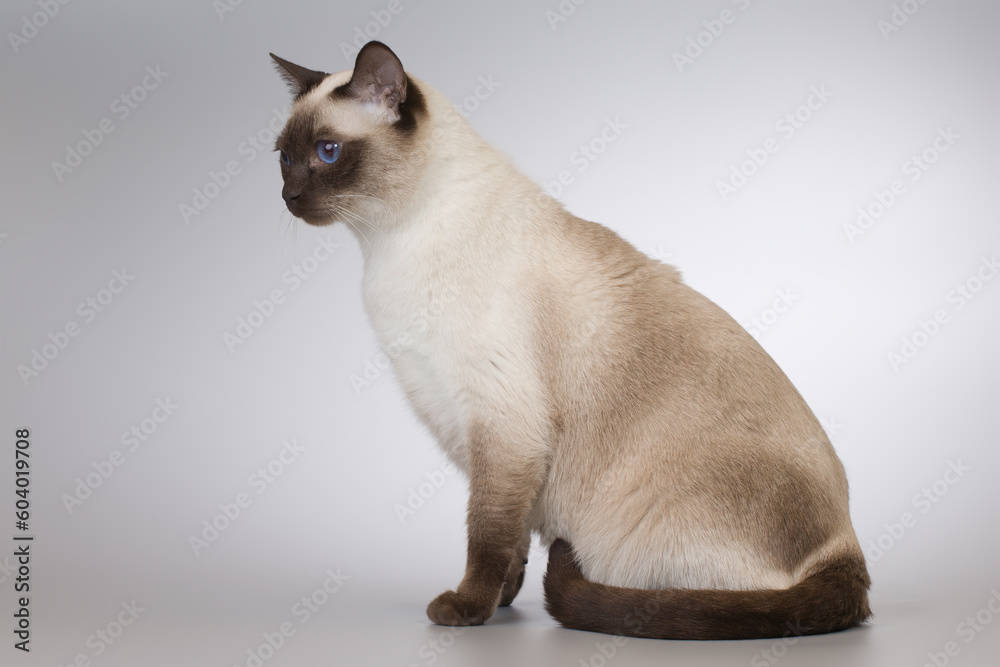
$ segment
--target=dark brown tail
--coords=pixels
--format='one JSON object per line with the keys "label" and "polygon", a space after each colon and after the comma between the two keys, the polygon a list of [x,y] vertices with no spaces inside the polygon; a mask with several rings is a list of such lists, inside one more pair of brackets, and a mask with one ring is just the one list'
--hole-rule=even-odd
{"label": "dark brown tail", "polygon": [[584,578],[568,543],[556,539],[551,548],[544,582],[546,610],[565,627],[617,635],[651,638],[697,640],[748,639],[818,634],[843,630],[861,623],[871,616],[867,596],[870,581],[862,555],[846,556],[823,563],[817,571],[789,589],[741,591],[684,589],[648,590],[614,587],[588,581]]}

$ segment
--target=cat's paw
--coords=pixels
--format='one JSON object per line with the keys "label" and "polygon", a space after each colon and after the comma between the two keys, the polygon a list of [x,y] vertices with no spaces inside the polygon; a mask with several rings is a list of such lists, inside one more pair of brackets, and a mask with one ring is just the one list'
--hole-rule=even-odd
{"label": "cat's paw", "polygon": [[480,625],[494,613],[495,605],[464,597],[453,591],[446,591],[433,600],[427,607],[427,615],[435,624],[450,626],[465,626]]}
{"label": "cat's paw", "polygon": [[510,606],[524,583],[526,559],[522,560],[518,557],[511,566],[507,579],[504,584],[499,605],[501,607]]}

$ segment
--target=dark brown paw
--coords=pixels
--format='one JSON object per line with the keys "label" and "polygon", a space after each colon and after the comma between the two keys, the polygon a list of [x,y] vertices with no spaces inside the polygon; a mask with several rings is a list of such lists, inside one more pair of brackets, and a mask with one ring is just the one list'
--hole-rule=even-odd
{"label": "dark brown paw", "polygon": [[427,615],[435,624],[450,626],[465,626],[480,625],[493,614],[494,609],[492,604],[466,598],[453,591],[446,591],[433,600],[428,606]]}
{"label": "dark brown paw", "polygon": [[525,567],[526,563],[519,560],[514,564],[512,564],[507,580],[505,581],[499,605],[501,607],[510,606],[517,595],[523,584],[525,575]]}

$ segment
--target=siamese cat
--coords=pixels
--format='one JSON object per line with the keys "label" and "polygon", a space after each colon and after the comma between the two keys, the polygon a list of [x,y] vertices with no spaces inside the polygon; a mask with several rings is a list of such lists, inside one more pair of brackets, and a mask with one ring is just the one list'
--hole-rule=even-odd
{"label": "siamese cat", "polygon": [[[867,566],[850,520],[846,473],[816,417],[779,367],[743,328],[715,304],[683,283],[676,269],[647,257],[607,227],[575,217],[477,135],[444,95],[406,72],[397,56],[382,43],[370,42],[359,51],[353,70],[327,75],[272,56],[294,95],[293,111],[277,141],[286,208],[311,226],[349,222],[364,255],[363,301],[383,350],[394,345],[393,367],[411,406],[469,481],[467,566],[459,585],[432,600],[426,613],[437,625],[480,625],[518,595],[533,531],[551,547],[544,583],[546,609],[565,627],[636,637],[688,639],[742,639],[825,633],[855,626],[869,618]],[[436,304],[437,315],[413,327],[415,315]]]}

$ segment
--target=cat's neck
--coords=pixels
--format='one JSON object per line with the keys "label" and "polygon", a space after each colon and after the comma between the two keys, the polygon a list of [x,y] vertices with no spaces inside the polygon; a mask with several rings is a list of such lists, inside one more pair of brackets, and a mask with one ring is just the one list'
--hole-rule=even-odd
{"label": "cat's neck", "polygon": [[367,268],[396,257],[400,247],[438,245],[457,248],[493,242],[515,244],[532,235],[530,230],[555,216],[567,215],[561,205],[516,168],[508,157],[488,144],[455,109],[449,100],[435,90],[423,86],[431,114],[419,140],[418,175],[406,199],[368,207],[369,215],[361,219],[351,219],[349,226],[360,244]]}

